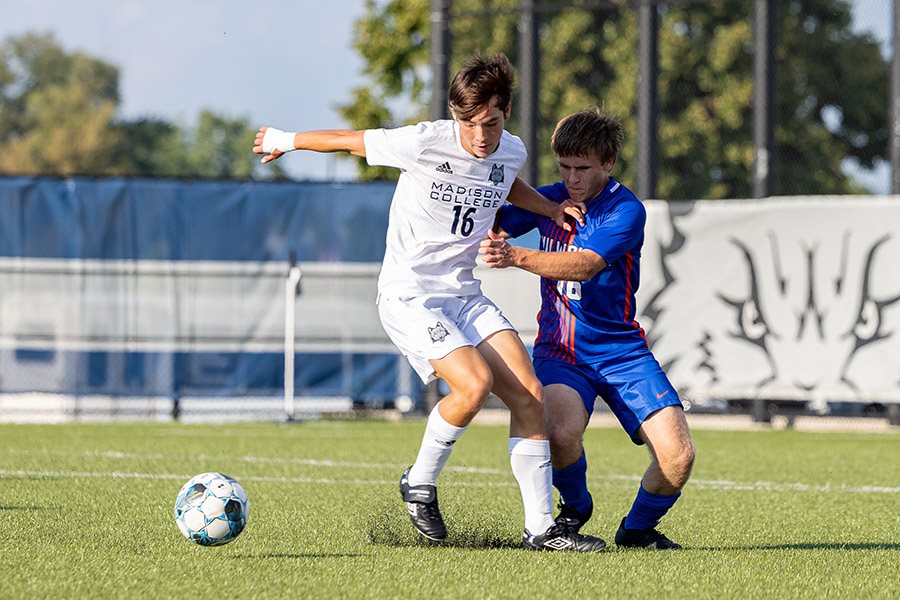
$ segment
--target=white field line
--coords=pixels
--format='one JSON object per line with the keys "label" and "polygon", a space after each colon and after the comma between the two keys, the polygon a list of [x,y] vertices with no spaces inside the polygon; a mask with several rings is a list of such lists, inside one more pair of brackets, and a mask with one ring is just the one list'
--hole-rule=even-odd
{"label": "white field line", "polygon": [[[869,485],[824,484],[784,483],[765,481],[743,482],[719,480],[690,479],[688,488],[728,491],[745,491],[839,493],[888,494],[900,494],[900,487]],[[100,472],[0,470],[0,477],[17,477],[107,478],[185,480],[193,476],[181,474],[159,474],[111,471]],[[334,468],[399,470],[405,467],[406,463],[376,463],[251,456],[241,456],[230,459],[257,464],[279,464]],[[38,452],[14,449],[7,449],[8,453],[29,454],[70,454],[87,458],[135,459],[221,461],[223,456],[193,455],[140,454],[117,452],[100,452],[68,453],[44,449]],[[354,485],[396,485],[396,480],[323,478],[305,477],[242,476],[240,480],[260,482]],[[501,469],[447,466],[445,470],[449,472],[509,476],[510,471]],[[507,487],[517,485],[512,480],[500,481],[447,481],[446,485],[480,487]],[[631,485],[640,481],[641,476],[616,474],[590,474],[587,479],[598,481],[620,481]]]}
{"label": "white field line", "polygon": [[[130,479],[171,480],[186,481],[193,475],[179,474],[157,474],[111,471],[107,472],[46,471],[13,470],[0,470],[0,477],[35,477],[58,478],[97,478]],[[293,477],[275,477],[241,476],[240,481],[287,483],[362,485],[396,484],[396,482],[379,480],[364,480],[360,479],[346,480],[323,478]]]}

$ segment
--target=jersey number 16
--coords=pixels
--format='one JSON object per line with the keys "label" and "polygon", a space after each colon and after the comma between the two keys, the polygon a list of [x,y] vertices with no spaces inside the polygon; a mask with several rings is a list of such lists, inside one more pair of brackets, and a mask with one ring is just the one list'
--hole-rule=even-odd
{"label": "jersey number 16", "polygon": [[462,206],[456,206],[453,208],[454,212],[454,219],[451,228],[451,233],[456,234],[459,227],[459,233],[463,236],[468,236],[472,233],[475,223],[472,215],[477,210],[473,207],[468,208],[463,214],[462,211]]}

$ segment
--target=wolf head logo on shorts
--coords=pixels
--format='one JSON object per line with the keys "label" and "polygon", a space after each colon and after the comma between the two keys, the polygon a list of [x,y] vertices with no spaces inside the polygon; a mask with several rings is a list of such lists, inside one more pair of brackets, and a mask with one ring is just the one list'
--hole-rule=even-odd
{"label": "wolf head logo on shorts", "polygon": [[434,327],[428,327],[428,331],[430,336],[433,343],[442,342],[450,334],[439,320]]}
{"label": "wolf head logo on shorts", "polygon": [[489,177],[489,181],[496,186],[504,182],[504,165],[493,164]]}

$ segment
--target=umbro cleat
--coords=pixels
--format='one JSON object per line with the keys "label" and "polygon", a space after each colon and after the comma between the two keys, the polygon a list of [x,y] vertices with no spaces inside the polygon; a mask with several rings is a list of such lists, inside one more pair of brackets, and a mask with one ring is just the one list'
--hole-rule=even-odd
{"label": "umbro cleat", "polygon": [[419,533],[431,540],[443,540],[447,535],[447,531],[438,507],[436,487],[432,485],[426,485],[410,486],[408,481],[409,467],[403,474],[400,481],[400,490],[402,497],[406,504],[412,523]]}
{"label": "umbro cleat", "polygon": [[558,508],[561,510],[555,520],[556,524],[562,527],[566,527],[577,533],[586,522],[591,518],[594,507],[592,500],[591,504],[586,512],[580,512],[561,502],[559,503]]}
{"label": "umbro cleat", "polygon": [[551,551],[560,550],[582,552],[594,552],[603,550],[606,546],[606,542],[598,537],[580,534],[566,527],[555,524],[544,533],[540,535],[533,535],[526,529],[523,535],[523,547],[530,550],[546,550]]}
{"label": "umbro cleat", "polygon": [[641,530],[631,530],[624,527],[625,519],[624,517],[615,536],[615,542],[617,546],[625,547],[664,550],[677,549],[681,549],[682,546],[670,540],[663,534],[657,531],[653,528]]}

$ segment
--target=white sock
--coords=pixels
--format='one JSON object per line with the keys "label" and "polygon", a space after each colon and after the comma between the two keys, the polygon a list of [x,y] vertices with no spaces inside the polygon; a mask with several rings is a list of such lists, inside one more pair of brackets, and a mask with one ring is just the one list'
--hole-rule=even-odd
{"label": "white sock", "polygon": [[520,438],[509,438],[510,461],[513,473],[519,485],[523,500],[525,516],[525,527],[532,535],[540,535],[553,525],[552,508],[553,491],[549,441]]}
{"label": "white sock", "polygon": [[435,485],[437,479],[452,452],[453,445],[462,435],[467,427],[457,427],[446,422],[440,414],[437,404],[429,415],[422,441],[416,460],[409,472],[408,479],[411,486],[427,484]]}

